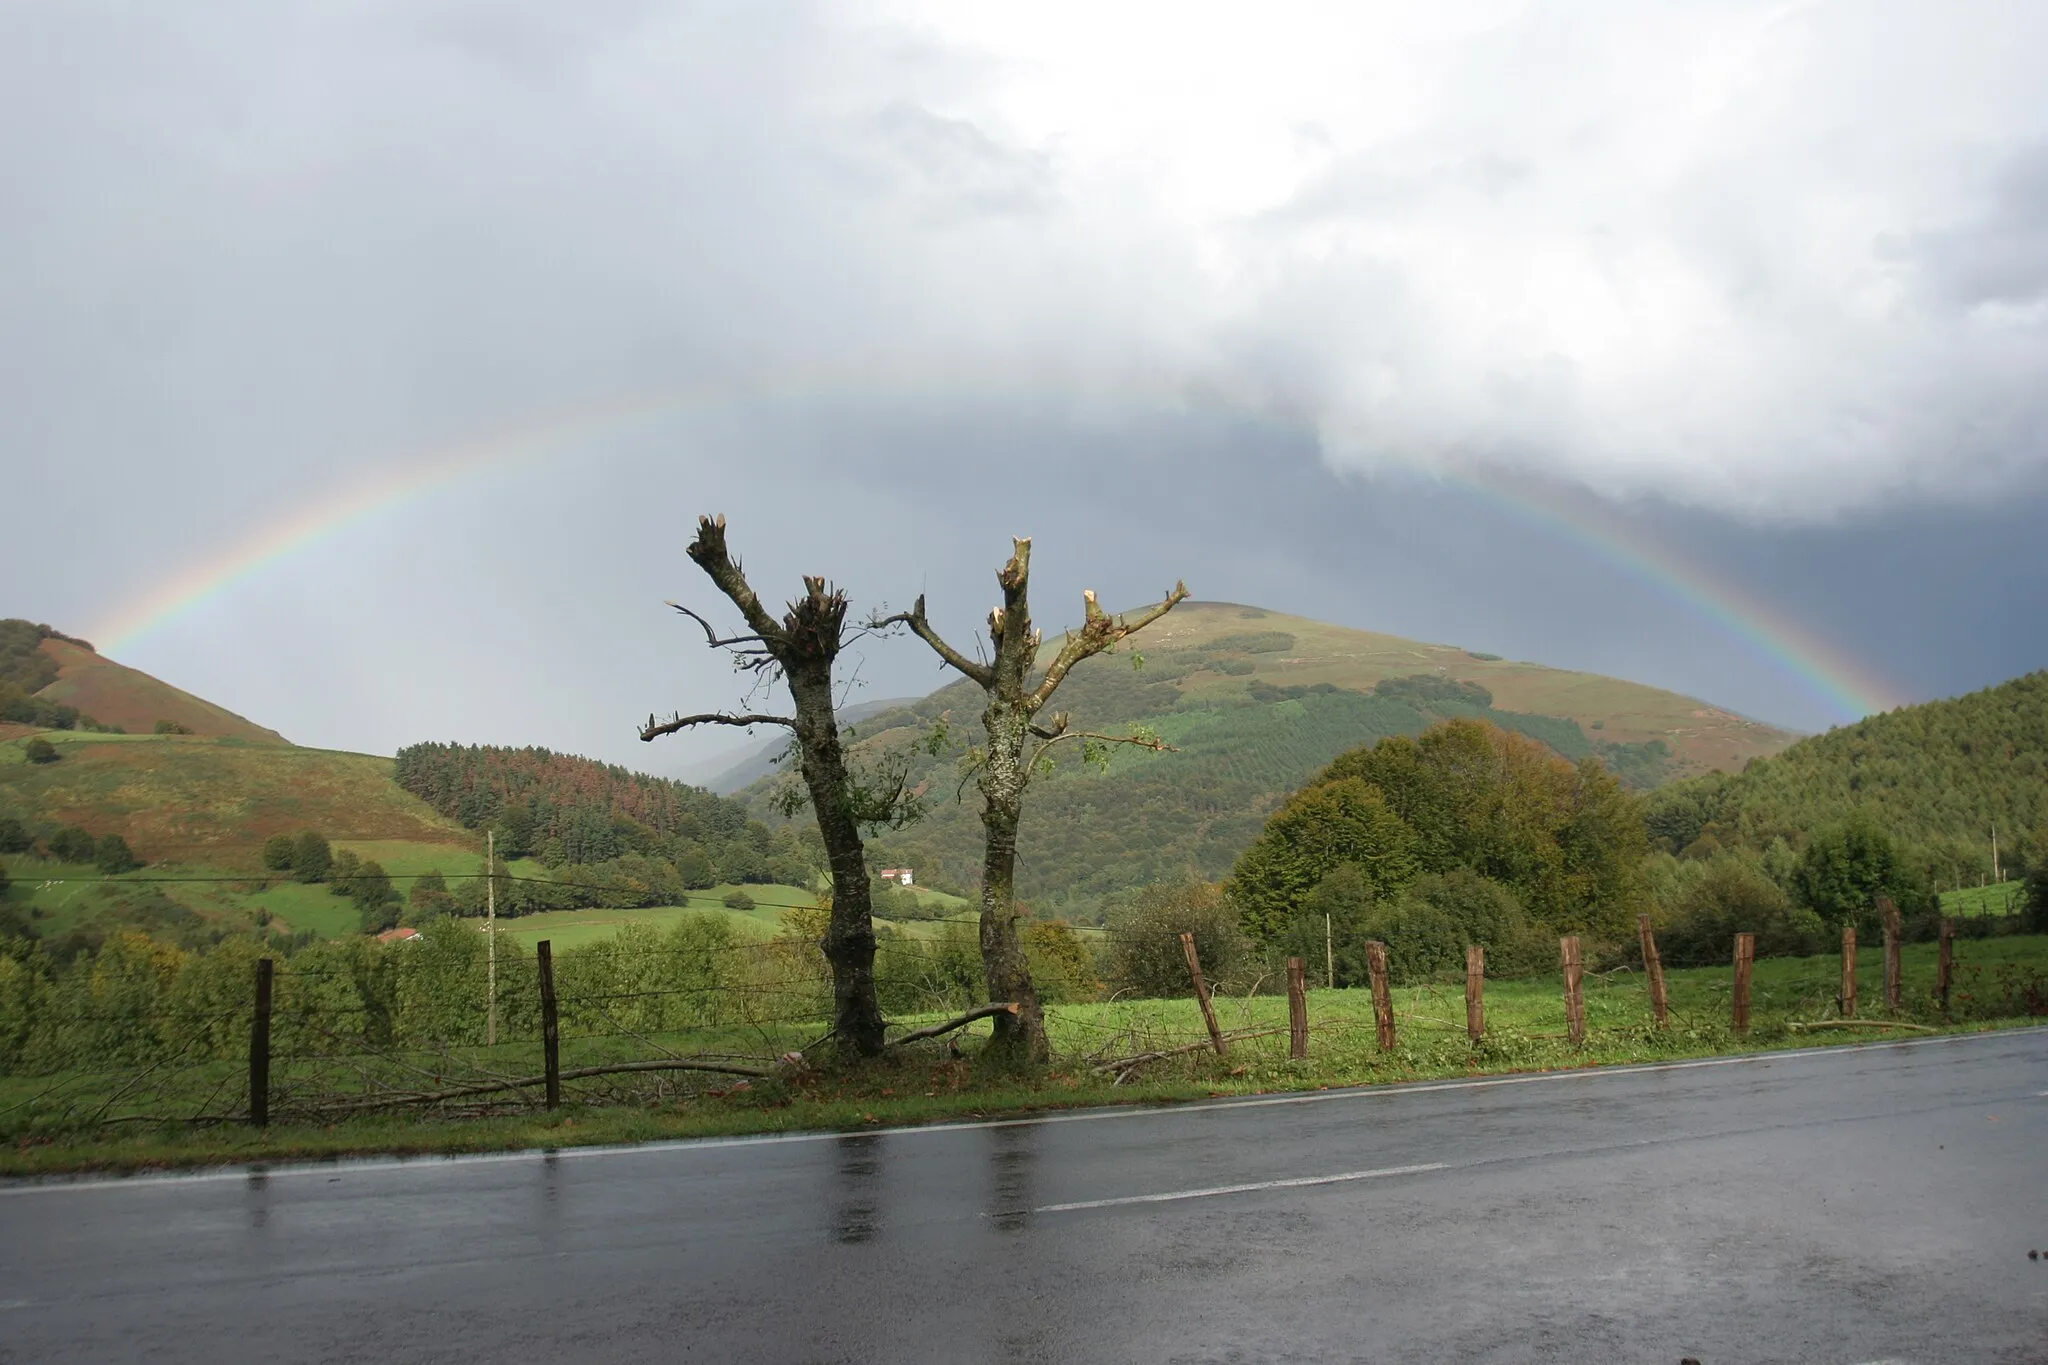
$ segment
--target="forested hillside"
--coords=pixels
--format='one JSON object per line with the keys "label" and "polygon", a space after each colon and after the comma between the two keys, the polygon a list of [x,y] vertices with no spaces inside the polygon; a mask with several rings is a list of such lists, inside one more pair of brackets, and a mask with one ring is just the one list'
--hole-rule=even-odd
{"label": "forested hillside", "polygon": [[720,881],[808,883],[814,875],[812,859],[795,827],[774,831],[749,817],[744,804],[683,783],[545,749],[422,743],[399,751],[394,774],[401,787],[470,829],[495,829],[500,857],[533,856],[551,867],[592,867],[632,858],[669,864],[667,873],[636,864],[618,869],[622,879],[673,881],[677,888],[706,888]]}
{"label": "forested hillside", "polygon": [[1971,884],[1991,870],[1991,829],[1995,824],[2009,856],[2048,822],[2048,670],[1961,697],[1905,708],[1801,741],[1777,756],[1752,763],[1742,773],[1708,775],[1667,786],[1650,797],[1647,818],[1652,835],[1667,851],[1705,853],[1717,848],[1765,849],[1779,839],[1796,848],[1817,831],[1856,819],[1884,830],[1929,877],[1945,885]]}
{"label": "forested hillside", "polygon": [[[1506,710],[1486,683],[1454,673],[1448,657],[1464,654],[1219,604],[1186,604],[1189,620],[1137,639],[1138,649],[1090,661],[1070,674],[1057,699],[1077,730],[1115,731],[1142,724],[1174,748],[1164,753],[1118,750],[1099,768],[1068,753],[1027,797],[1021,836],[1019,893],[1043,911],[1090,916],[1105,895],[1181,875],[1221,878],[1281,801],[1339,754],[1388,736],[1414,735],[1447,718],[1479,719],[1535,739],[1568,760],[1599,757],[1631,785],[1647,786],[1676,766],[1680,718],[1673,717],[1671,736],[1617,742],[1570,717]],[[981,832],[973,788],[960,800],[962,760],[979,737],[980,694],[972,684],[959,683],[854,727],[858,763],[904,763],[933,803],[925,819],[903,831],[875,836],[869,846],[878,864],[913,866],[920,881],[965,890],[978,882]],[[1640,716],[1660,694],[1630,684],[1559,673],[1556,696],[1600,682],[1637,709],[1637,720],[1614,725],[1621,735],[1643,734]],[[1493,674],[1524,693],[1539,691],[1528,664]],[[951,747],[935,757],[916,744],[944,719]],[[744,795],[766,817],[778,780],[764,780]],[[1777,733],[1757,726],[1758,747]],[[1466,659],[1474,674],[1491,665]]]}

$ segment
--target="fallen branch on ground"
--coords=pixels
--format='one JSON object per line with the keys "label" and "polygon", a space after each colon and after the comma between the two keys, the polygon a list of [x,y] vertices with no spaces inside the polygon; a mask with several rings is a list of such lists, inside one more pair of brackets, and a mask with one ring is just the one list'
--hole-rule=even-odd
{"label": "fallen branch on ground", "polygon": [[984,1004],[945,1022],[925,1027],[908,1033],[888,1044],[894,1048],[913,1042],[940,1036],[983,1018],[1005,1013],[1016,1015],[1020,1006],[1013,1002]]}
{"label": "fallen branch on ground", "polygon": [[[1118,1084],[1129,1071],[1143,1064],[1179,1055],[1213,1048],[1213,1041],[1206,1039],[1182,1046],[1142,1054],[1097,1064],[1092,1069],[1098,1071],[1116,1071]],[[1225,1043],[1289,1032],[1287,1028],[1270,1028],[1261,1030],[1243,1030],[1223,1034]]]}
{"label": "fallen branch on ground", "polygon": [[[433,1104],[457,1098],[544,1086],[547,1078],[543,1075],[486,1084],[466,1086],[428,1093],[397,1093],[372,1099],[310,1108],[305,1112],[324,1114],[351,1112],[413,1104]],[[776,1073],[769,1068],[681,1059],[657,1059],[578,1068],[559,1072],[559,1079],[564,1082],[607,1075],[670,1070],[691,1070],[758,1078],[769,1077]]]}

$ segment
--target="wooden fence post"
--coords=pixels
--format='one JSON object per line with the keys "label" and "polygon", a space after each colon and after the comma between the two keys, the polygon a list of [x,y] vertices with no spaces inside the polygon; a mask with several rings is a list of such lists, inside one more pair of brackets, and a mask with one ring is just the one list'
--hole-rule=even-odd
{"label": "wooden fence post", "polygon": [[254,1127],[267,1126],[270,1064],[270,1031],[274,962],[268,957],[258,959],[255,964],[255,1000],[250,1039],[249,1078],[250,1121]]}
{"label": "wooden fence post", "polygon": [[1839,999],[1840,1014],[1843,1019],[1856,1018],[1856,932],[1854,926],[1845,926],[1842,935],[1841,985]]}
{"label": "wooden fence post", "polygon": [[1575,935],[1561,938],[1560,943],[1569,1042],[1576,1046],[1583,1044],[1585,1036],[1585,1017],[1583,991],[1583,968],[1580,938]]}
{"label": "wooden fence post", "polygon": [[1392,1050],[1396,1047],[1397,1039],[1389,982],[1387,947],[1383,942],[1373,941],[1366,944],[1367,961],[1371,995],[1375,1017],[1378,1046],[1383,1050]]}
{"label": "wooden fence post", "polygon": [[1668,1027],[1668,998],[1661,961],[1649,914],[1638,914],[1639,937],[1655,1025],[1660,1028]]}
{"label": "wooden fence post", "polygon": [[1937,971],[1937,990],[1940,1008],[1945,1015],[1949,1009],[1953,970],[1953,941],[1954,925],[1952,917],[1944,917],[1940,920]]}
{"label": "wooden fence post", "polygon": [[1751,974],[1754,958],[1755,939],[1753,933],[1737,933],[1734,944],[1734,975],[1732,999],[1732,1019],[1734,1031],[1738,1034],[1746,1034],[1750,1028],[1751,998]]}
{"label": "wooden fence post", "polygon": [[1222,1035],[1213,1007],[1210,994],[1200,965],[1193,934],[1184,931],[1180,937],[1196,995],[1216,1054],[1220,1057],[1227,1055],[1227,1044]]}
{"label": "wooden fence post", "polygon": [[1290,956],[1287,960],[1287,981],[1289,1008],[1290,1057],[1297,1060],[1306,1059],[1308,1052],[1308,1024],[1304,959]]}
{"label": "wooden fence post", "polygon": [[1484,1009],[1483,1000],[1485,951],[1483,945],[1468,945],[1466,956],[1466,1004],[1468,1037],[1471,1042],[1478,1043],[1484,1036]]}
{"label": "wooden fence post", "polygon": [[1883,922],[1884,944],[1884,997],[1886,1010],[1896,1014],[1901,1008],[1902,986],[1901,948],[1903,927],[1901,917],[1890,897],[1878,896],[1877,905]]}
{"label": "wooden fence post", "polygon": [[541,1001],[544,1053],[545,1087],[545,1105],[549,1110],[558,1109],[560,1102],[560,1077],[558,1013],[551,957],[551,940],[543,939],[535,945]]}

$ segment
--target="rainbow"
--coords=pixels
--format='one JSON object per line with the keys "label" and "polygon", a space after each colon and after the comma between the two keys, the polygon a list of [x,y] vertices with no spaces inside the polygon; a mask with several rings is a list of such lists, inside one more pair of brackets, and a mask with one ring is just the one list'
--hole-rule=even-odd
{"label": "rainbow", "polygon": [[669,390],[614,398],[557,413],[445,447],[425,451],[312,502],[295,513],[267,523],[186,566],[123,603],[96,627],[92,637],[109,654],[121,653],[254,578],[272,566],[386,510],[418,500],[486,472],[502,472],[661,416],[690,401]]}
{"label": "rainbow", "polygon": [[1620,518],[1559,497],[1507,483],[1459,479],[1457,485],[1514,519],[1572,542],[1627,577],[1677,601],[1795,679],[1843,723],[1905,705],[1902,693],[1805,623],[1760,596],[1714,574]]}
{"label": "rainbow", "polygon": [[[732,401],[734,390],[663,390],[610,397],[417,455],[308,505],[206,555],[121,604],[97,627],[93,635],[110,654],[123,653],[281,562],[379,514],[481,475],[539,461],[707,401]],[[1804,623],[1610,515],[1508,482],[1458,478],[1449,481],[1511,517],[1578,546],[1630,578],[1681,604],[1792,678],[1844,722],[1902,705],[1899,692]]]}

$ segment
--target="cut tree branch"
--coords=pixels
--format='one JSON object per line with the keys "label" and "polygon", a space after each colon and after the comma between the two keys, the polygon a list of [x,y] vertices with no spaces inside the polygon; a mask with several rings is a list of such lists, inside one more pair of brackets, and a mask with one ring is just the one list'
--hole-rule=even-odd
{"label": "cut tree branch", "polygon": [[762,604],[746,579],[738,561],[730,555],[726,540],[725,517],[721,514],[715,517],[701,515],[696,536],[687,550],[688,554],[707,574],[716,586],[740,611],[749,628],[765,642],[778,643],[784,639],[784,630]]}
{"label": "cut tree branch", "polygon": [[992,681],[993,671],[990,666],[970,659],[944,640],[928,622],[925,598],[921,593],[910,612],[875,618],[870,621],[870,629],[879,630],[898,623],[906,625],[951,667],[984,688]]}
{"label": "cut tree branch", "polygon": [[763,724],[775,724],[795,729],[794,718],[776,715],[753,713],[738,714],[726,713],[703,713],[685,717],[679,715],[660,723],[651,715],[638,734],[643,742],[699,725],[710,724],[745,727]]}
{"label": "cut tree branch", "polygon": [[[1150,1062],[1212,1048],[1215,1044],[1206,1038],[1198,1042],[1182,1046],[1145,1053],[1095,1064],[1092,1069],[1096,1071],[1114,1071],[1119,1073],[1118,1082],[1132,1069]],[[1229,1031],[1223,1035],[1226,1043],[1287,1032],[1282,1028]]]}
{"label": "cut tree branch", "polygon": [[1085,620],[1079,632],[1068,632],[1059,651],[1036,690],[1027,697],[1027,710],[1034,713],[1051,697],[1071,668],[1083,660],[1107,649],[1159,619],[1189,595],[1184,582],[1177,582],[1175,588],[1159,603],[1147,609],[1135,619],[1108,616],[1101,608],[1092,589],[1084,592]]}
{"label": "cut tree branch", "polygon": [[[666,605],[697,622],[706,634],[708,647],[724,648],[747,643],[766,644],[765,636],[757,634],[739,635],[720,638],[709,621],[694,610],[670,600]],[[744,651],[751,654],[766,651]]]}
{"label": "cut tree branch", "polygon": [[902,1046],[913,1042],[941,1036],[978,1020],[1000,1014],[1015,1015],[1020,1007],[1012,1001],[979,1006],[953,1019],[910,1032],[893,1041],[890,1046]]}

